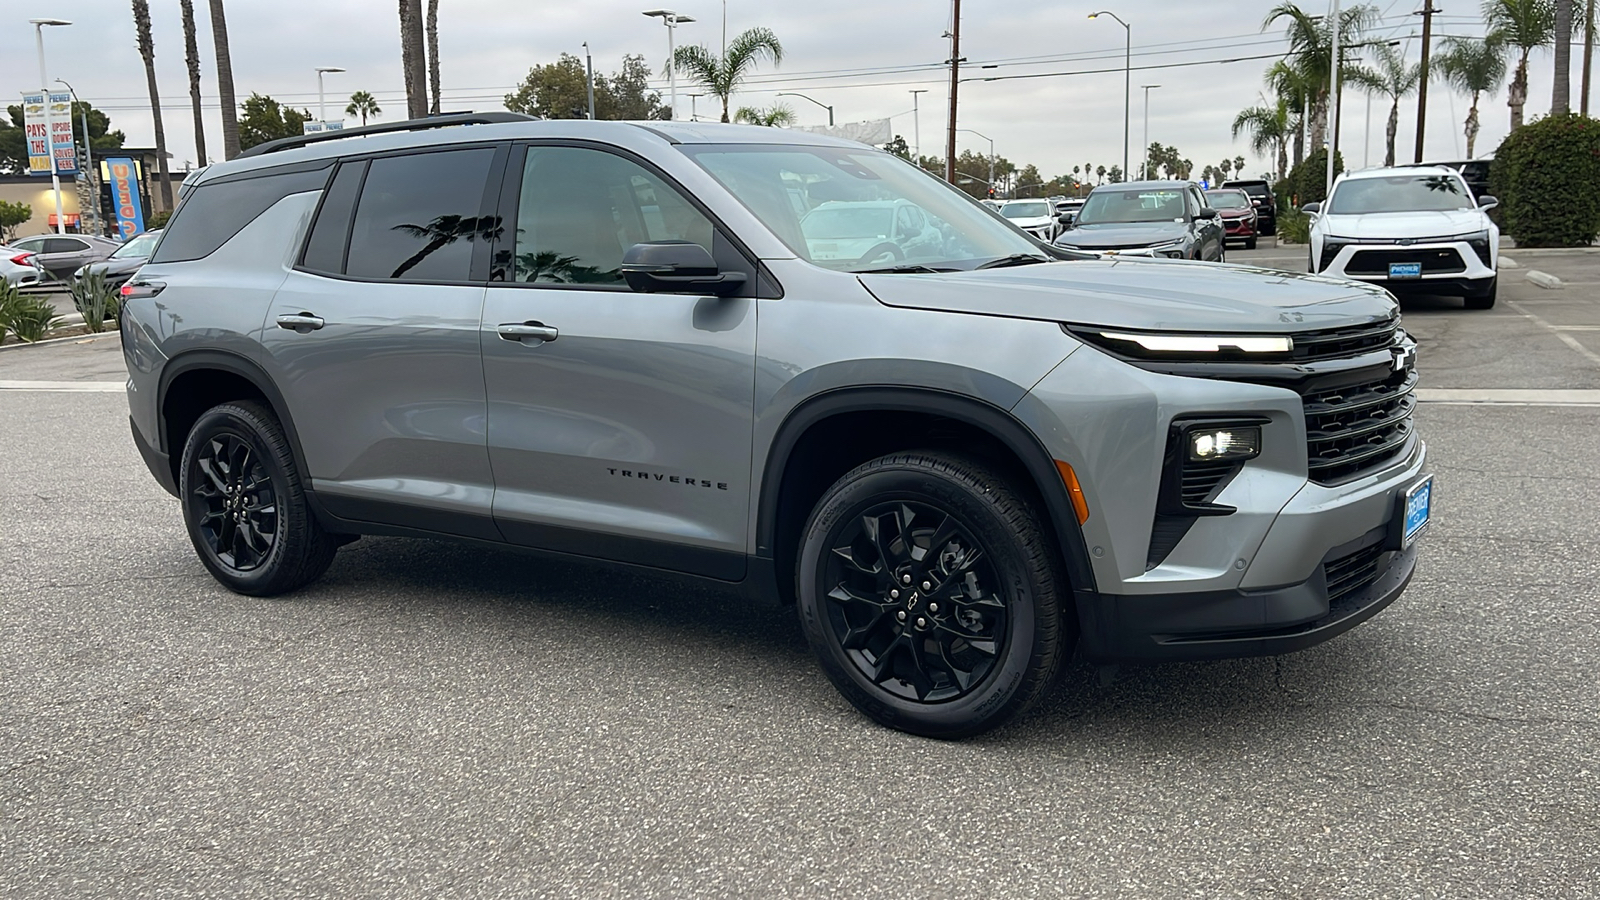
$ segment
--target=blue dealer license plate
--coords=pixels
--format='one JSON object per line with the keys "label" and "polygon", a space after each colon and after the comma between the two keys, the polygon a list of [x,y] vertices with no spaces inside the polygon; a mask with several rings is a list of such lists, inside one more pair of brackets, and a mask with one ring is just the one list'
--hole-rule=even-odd
{"label": "blue dealer license plate", "polygon": [[1422,274],[1422,267],[1420,262],[1413,262],[1409,263],[1390,263],[1388,270],[1390,279],[1420,279]]}
{"label": "blue dealer license plate", "polygon": [[1426,528],[1429,522],[1431,509],[1431,490],[1434,476],[1430,475],[1408,489],[1403,496],[1402,506],[1404,518],[1404,526],[1402,547],[1409,547],[1413,542]]}

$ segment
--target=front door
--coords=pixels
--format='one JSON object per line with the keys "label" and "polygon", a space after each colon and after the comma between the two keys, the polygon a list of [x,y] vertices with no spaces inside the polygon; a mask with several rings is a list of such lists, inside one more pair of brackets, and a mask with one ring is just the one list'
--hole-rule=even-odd
{"label": "front door", "polygon": [[735,580],[743,576],[749,506],[757,303],[751,298],[633,293],[618,272],[625,249],[638,242],[682,239],[703,244],[721,261],[734,251],[706,216],[658,173],[628,158],[594,147],[537,145],[511,160],[503,214],[516,220],[497,245],[494,276],[486,296],[481,337],[488,402],[488,447],[495,480],[494,515],[505,538],[525,545]]}

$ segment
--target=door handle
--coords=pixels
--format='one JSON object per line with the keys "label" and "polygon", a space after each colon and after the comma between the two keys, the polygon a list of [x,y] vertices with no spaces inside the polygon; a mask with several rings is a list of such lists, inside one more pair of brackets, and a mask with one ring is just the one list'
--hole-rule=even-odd
{"label": "door handle", "polygon": [[558,328],[547,326],[537,321],[529,321],[522,323],[509,323],[499,325],[497,330],[501,338],[505,340],[527,343],[531,341],[542,343],[556,340],[559,335]]}
{"label": "door handle", "polygon": [[297,314],[279,316],[276,320],[279,327],[288,330],[293,330],[304,335],[311,331],[321,329],[325,323],[324,319],[307,312],[303,311]]}

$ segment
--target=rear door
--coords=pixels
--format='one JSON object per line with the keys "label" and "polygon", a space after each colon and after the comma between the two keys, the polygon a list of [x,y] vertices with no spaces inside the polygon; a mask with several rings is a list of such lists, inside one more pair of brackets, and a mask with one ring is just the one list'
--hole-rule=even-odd
{"label": "rear door", "polygon": [[757,303],[752,297],[633,293],[618,273],[624,251],[636,242],[690,240],[711,250],[721,269],[746,271],[750,287],[757,283],[755,267],[684,193],[645,163],[598,146],[549,144],[521,147],[510,161],[502,210],[508,223],[497,246],[484,311],[481,341],[488,398],[488,450],[495,478],[494,517],[507,539],[528,546],[633,562],[730,580],[743,577],[749,504]]}
{"label": "rear door", "polygon": [[485,441],[485,397],[477,334],[482,308],[489,239],[500,226],[485,210],[494,202],[506,147],[482,145],[400,153],[342,162],[324,196],[302,256],[274,298],[263,327],[263,342],[274,377],[296,422],[313,486],[329,512],[347,518],[492,539],[498,537],[490,516],[493,487]]}

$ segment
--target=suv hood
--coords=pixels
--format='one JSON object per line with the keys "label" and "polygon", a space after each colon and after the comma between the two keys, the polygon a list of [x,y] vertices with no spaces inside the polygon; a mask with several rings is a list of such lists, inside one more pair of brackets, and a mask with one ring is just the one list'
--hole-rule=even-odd
{"label": "suv hood", "polygon": [[1485,214],[1476,208],[1471,210],[1425,211],[1355,215],[1325,215],[1319,223],[1321,232],[1332,236],[1369,239],[1422,238],[1453,236],[1485,230],[1488,226]]}
{"label": "suv hood", "polygon": [[1136,248],[1182,240],[1189,232],[1184,222],[1154,222],[1150,223],[1115,223],[1080,225],[1058,236],[1057,243],[1067,246],[1092,249]]}
{"label": "suv hood", "polygon": [[1385,320],[1396,313],[1395,300],[1383,289],[1344,280],[1250,267],[1178,261],[1125,259],[1066,261],[999,269],[943,274],[864,274],[859,280],[881,302],[888,306],[1138,329],[1201,332],[1281,333],[1347,326]]}

